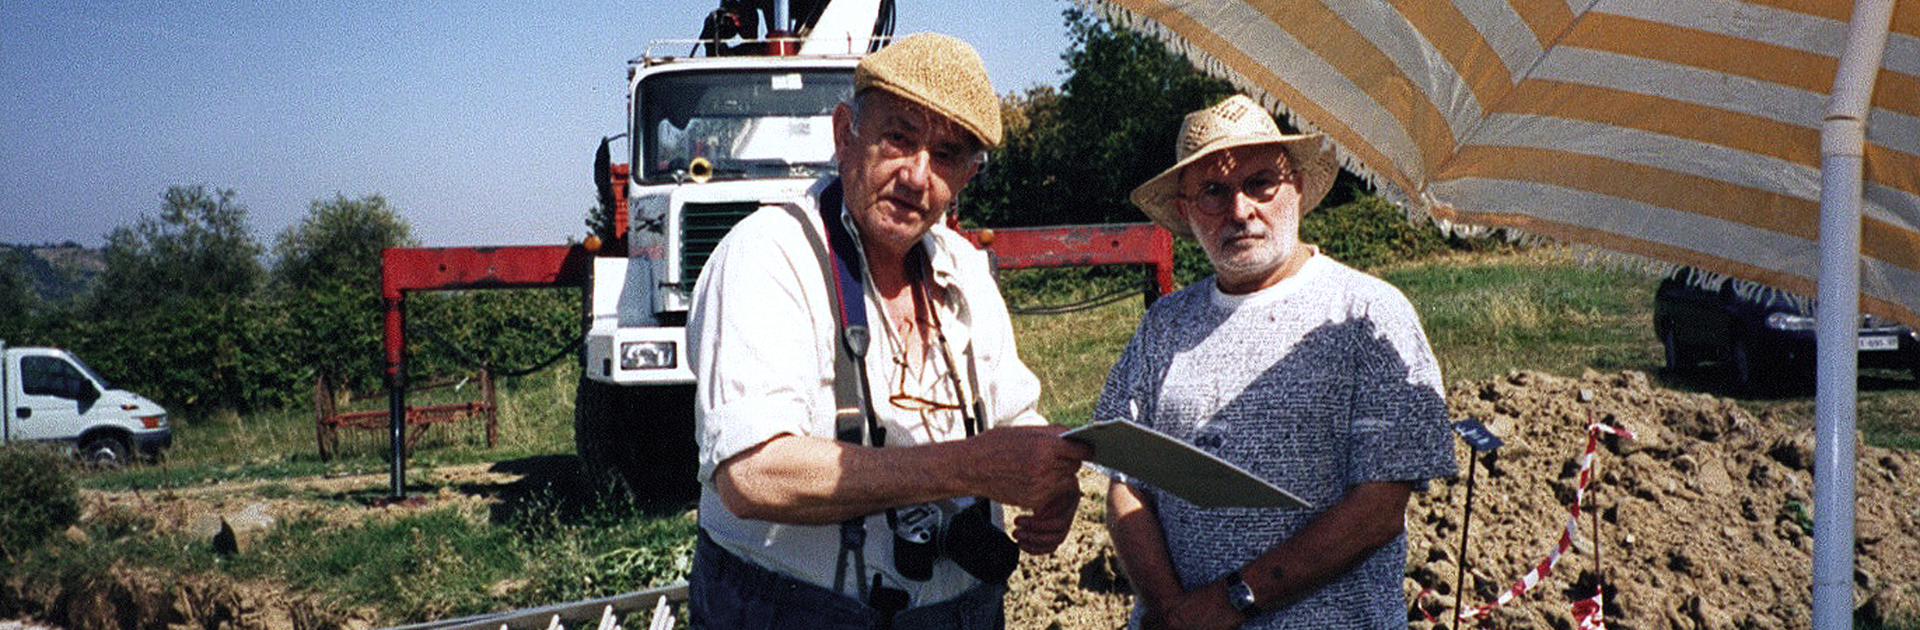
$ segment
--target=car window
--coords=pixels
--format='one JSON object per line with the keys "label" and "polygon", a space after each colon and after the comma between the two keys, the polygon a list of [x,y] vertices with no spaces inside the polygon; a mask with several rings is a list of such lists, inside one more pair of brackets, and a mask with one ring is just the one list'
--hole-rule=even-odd
{"label": "car window", "polygon": [[22,357],[20,366],[22,390],[25,394],[52,396],[72,399],[80,397],[80,393],[92,387],[80,372],[67,362],[54,357],[36,356]]}

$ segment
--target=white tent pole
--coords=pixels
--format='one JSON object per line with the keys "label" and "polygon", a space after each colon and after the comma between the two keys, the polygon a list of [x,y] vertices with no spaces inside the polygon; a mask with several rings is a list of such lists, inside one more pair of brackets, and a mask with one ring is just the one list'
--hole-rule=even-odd
{"label": "white tent pole", "polygon": [[1811,626],[1817,630],[1852,628],[1855,512],[1855,428],[1856,424],[1861,204],[1865,126],[1874,85],[1888,38],[1894,0],[1858,0],[1853,7],[1848,43],[1840,59],[1822,132],[1822,179],[1818,297],[1814,545]]}

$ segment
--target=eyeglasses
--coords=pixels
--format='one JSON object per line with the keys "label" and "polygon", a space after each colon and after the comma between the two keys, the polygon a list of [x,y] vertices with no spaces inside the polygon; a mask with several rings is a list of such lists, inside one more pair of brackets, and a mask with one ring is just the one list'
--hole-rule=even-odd
{"label": "eyeglasses", "polygon": [[1283,186],[1297,183],[1297,173],[1292,170],[1263,169],[1234,185],[1230,182],[1210,181],[1200,183],[1192,194],[1182,194],[1181,198],[1188,201],[1208,215],[1224,214],[1236,206],[1239,195],[1244,194],[1255,203],[1267,203],[1275,198]]}
{"label": "eyeglasses", "polygon": [[[909,387],[907,362],[903,354],[894,356],[897,376],[895,380],[894,392],[888,397],[889,403],[900,409],[919,412],[964,410],[964,405],[957,401],[950,402],[938,400],[907,392]],[[940,377],[935,379],[936,383],[951,382],[951,379]],[[922,392],[930,396],[938,395],[930,391]]]}

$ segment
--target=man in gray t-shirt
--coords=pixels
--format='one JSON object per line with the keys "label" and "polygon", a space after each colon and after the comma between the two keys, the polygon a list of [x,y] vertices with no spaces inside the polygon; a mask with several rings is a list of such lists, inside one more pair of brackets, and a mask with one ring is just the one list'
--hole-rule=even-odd
{"label": "man in gray t-shirt", "polygon": [[1325,195],[1337,171],[1331,148],[1319,135],[1283,135],[1265,111],[1242,95],[1187,116],[1174,166],[1135,190],[1131,199],[1162,226],[1199,241],[1217,275],[1157,301],[1114,367],[1095,411],[1097,419],[1128,418],[1194,444],[1284,487],[1312,504],[1306,509],[1203,508],[1120,474],[1110,486],[1108,527],[1137,596],[1134,627],[1211,628],[1405,628],[1406,607],[1400,586],[1405,564],[1404,514],[1412,491],[1424,489],[1426,480],[1456,472],[1439,370],[1413,308],[1396,288],[1329,258],[1298,240],[1299,219]]}

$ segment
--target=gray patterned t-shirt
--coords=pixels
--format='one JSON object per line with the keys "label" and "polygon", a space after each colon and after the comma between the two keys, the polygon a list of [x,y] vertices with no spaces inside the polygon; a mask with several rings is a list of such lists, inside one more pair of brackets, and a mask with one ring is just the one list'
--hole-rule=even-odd
{"label": "gray patterned t-shirt", "polygon": [[[1138,409],[1136,421],[1189,442],[1249,470],[1296,494],[1314,507],[1297,510],[1242,508],[1204,509],[1132,479],[1119,478],[1151,493],[1179,581],[1188,589],[1218,580],[1295,533],[1361,482],[1397,480],[1420,482],[1457,472],[1438,366],[1411,304],[1391,285],[1316,253],[1292,278],[1245,297],[1222,294],[1210,278],[1165,297],[1152,306],[1109,376],[1095,411],[1095,419],[1128,418]],[[1291,606],[1250,620],[1247,628],[1406,628],[1406,609],[1401,587],[1406,551],[1404,534],[1370,555],[1352,570]]]}

